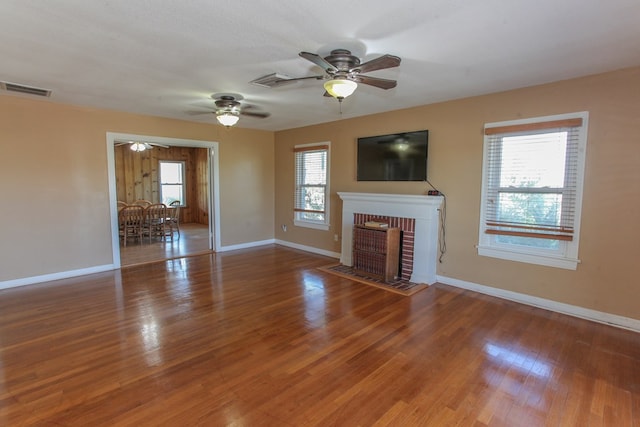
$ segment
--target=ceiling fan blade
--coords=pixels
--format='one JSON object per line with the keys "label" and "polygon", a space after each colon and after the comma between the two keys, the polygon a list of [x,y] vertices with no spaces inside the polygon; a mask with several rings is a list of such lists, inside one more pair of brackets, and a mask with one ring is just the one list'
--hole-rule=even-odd
{"label": "ceiling fan blade", "polygon": [[321,75],[317,76],[309,76],[294,78],[292,78],[280,80],[271,84],[270,87],[276,87],[289,83],[297,81],[313,79],[316,80],[321,80],[325,78],[325,76]]}
{"label": "ceiling fan blade", "polygon": [[260,118],[266,118],[270,116],[270,113],[265,112],[261,112],[251,111],[242,110],[241,109],[240,114],[244,116]]}
{"label": "ceiling fan blade", "polygon": [[401,61],[399,57],[387,54],[377,58],[369,61],[352,68],[348,71],[350,72],[357,70],[361,73],[365,73],[377,70],[391,68],[399,66]]}
{"label": "ceiling fan blade", "polygon": [[212,110],[206,111],[192,111],[194,110],[186,111],[185,113],[192,116],[210,114],[215,114],[215,112],[212,108]]}
{"label": "ceiling fan blade", "polygon": [[268,88],[277,87],[281,86],[285,84],[301,80],[313,79],[318,80],[322,80],[326,76],[322,75],[309,76],[294,78],[281,74],[273,73],[250,81],[249,83],[259,86]]}
{"label": "ceiling fan blade", "polygon": [[128,144],[132,144],[137,141],[129,140],[115,140],[114,143],[115,146],[125,145]]}
{"label": "ceiling fan blade", "polygon": [[360,75],[353,76],[353,80],[359,83],[365,84],[377,87],[383,89],[390,89],[396,87],[397,83],[397,80],[392,80],[379,78]]}
{"label": "ceiling fan blade", "polygon": [[339,69],[327,61],[323,58],[316,54],[308,52],[300,52],[298,55],[314,63],[322,68],[326,72],[335,72],[339,71]]}
{"label": "ceiling fan blade", "polygon": [[150,143],[145,143],[152,146],[154,146],[164,148],[169,148],[171,147],[163,144],[161,144],[152,142]]}

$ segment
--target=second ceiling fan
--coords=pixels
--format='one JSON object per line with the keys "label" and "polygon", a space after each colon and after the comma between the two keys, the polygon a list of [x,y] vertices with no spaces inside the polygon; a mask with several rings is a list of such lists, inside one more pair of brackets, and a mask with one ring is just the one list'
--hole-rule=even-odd
{"label": "second ceiling fan", "polygon": [[211,96],[215,101],[216,108],[215,113],[216,117],[220,124],[229,127],[237,123],[240,115],[261,118],[266,118],[270,116],[270,113],[258,111],[255,110],[255,106],[248,104],[240,104],[243,96],[238,94],[222,93],[212,94]]}
{"label": "second ceiling fan", "polygon": [[397,85],[397,81],[393,80],[367,76],[363,74],[368,72],[400,66],[400,57],[388,54],[363,63],[347,49],[334,49],[326,58],[310,52],[300,52],[299,55],[324,69],[325,74],[304,77],[292,78],[275,73],[254,80],[250,83],[262,86],[273,87],[290,82],[309,79],[324,80],[325,96],[332,96],[341,101],[355,91],[358,83],[366,84],[383,89],[391,89]]}
{"label": "second ceiling fan", "polygon": [[151,149],[155,147],[170,148],[169,146],[163,144],[152,142],[141,141],[123,140],[116,140],[114,146],[116,147],[128,144],[131,150],[136,152],[140,152]]}

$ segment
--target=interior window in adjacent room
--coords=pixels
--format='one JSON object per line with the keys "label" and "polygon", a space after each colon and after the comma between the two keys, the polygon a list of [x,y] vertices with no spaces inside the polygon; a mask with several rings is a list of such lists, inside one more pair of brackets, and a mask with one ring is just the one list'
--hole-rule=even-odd
{"label": "interior window in adjacent room", "polygon": [[588,112],[569,114],[495,123],[485,124],[482,194],[478,252],[481,255],[575,270],[578,262],[578,249],[583,181],[587,136]]}
{"label": "interior window in adjacent room", "polygon": [[181,206],[185,205],[185,161],[159,161],[160,197],[161,202],[168,206],[175,201],[180,201]]}
{"label": "interior window in adjacent room", "polygon": [[325,230],[329,229],[329,157],[330,142],[325,143],[298,145],[294,147],[295,161],[295,184],[294,207],[294,225]]}

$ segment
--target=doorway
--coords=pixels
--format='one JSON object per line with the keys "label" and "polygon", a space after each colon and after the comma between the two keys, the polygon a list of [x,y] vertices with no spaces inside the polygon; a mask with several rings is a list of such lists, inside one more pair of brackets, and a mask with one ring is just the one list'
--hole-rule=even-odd
{"label": "doorway", "polygon": [[[219,192],[218,143],[213,141],[191,140],[132,134],[122,134],[107,132],[107,152],[109,180],[109,199],[111,215],[111,226],[113,257],[114,268],[119,268],[123,266],[190,255],[195,252],[218,250],[220,246],[219,201]],[[116,170],[115,151],[116,145],[121,141],[132,141],[151,142],[171,147],[182,148],[196,148],[205,149],[205,155],[206,181],[207,201],[207,217],[205,226],[197,226],[181,225],[181,236],[179,240],[175,235],[173,242],[169,241],[156,244],[140,245],[136,242],[130,242],[126,249],[121,247],[118,226],[118,212],[117,208],[118,192],[116,184]]]}

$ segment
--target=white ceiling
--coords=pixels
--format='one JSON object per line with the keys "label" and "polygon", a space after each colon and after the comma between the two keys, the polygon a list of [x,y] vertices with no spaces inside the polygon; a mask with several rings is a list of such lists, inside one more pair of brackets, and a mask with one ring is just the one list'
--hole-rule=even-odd
{"label": "white ceiling", "polygon": [[[214,107],[209,95],[221,92],[243,94],[245,101],[271,113],[269,119],[242,117],[237,126],[256,129],[280,130],[532,85],[640,65],[640,0],[384,0],[338,1],[280,0],[276,1],[236,0],[2,0],[0,7],[0,80],[53,90],[50,101],[76,104],[214,124],[215,116],[206,113],[206,106]],[[367,75],[398,80],[397,87],[388,91],[364,85],[342,103],[342,116],[336,99],[323,97],[322,81],[301,81],[272,89],[251,85],[249,81],[274,72],[294,77],[321,74],[320,68],[297,55],[301,50],[326,55],[335,48],[348,48],[364,62],[386,53],[402,57],[399,68],[375,71]],[[1,90],[0,96],[17,96]]]}

